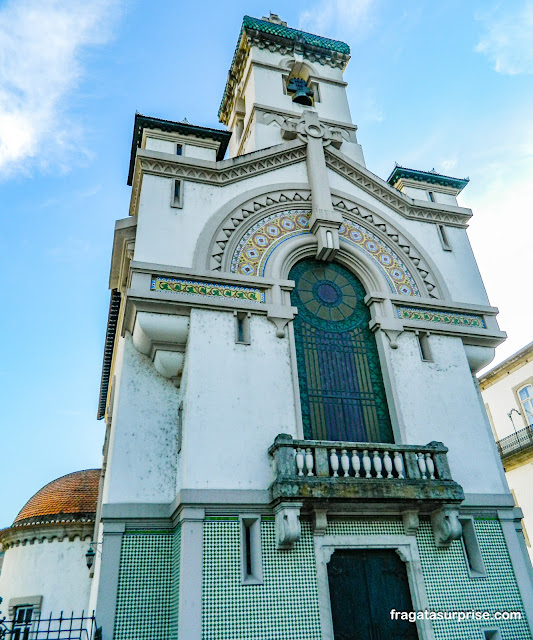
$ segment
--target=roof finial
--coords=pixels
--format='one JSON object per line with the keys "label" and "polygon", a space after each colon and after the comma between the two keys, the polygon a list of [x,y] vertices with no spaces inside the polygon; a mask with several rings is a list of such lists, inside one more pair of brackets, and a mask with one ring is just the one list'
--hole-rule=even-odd
{"label": "roof finial", "polygon": [[277,14],[270,11],[269,16],[267,17],[263,16],[263,20],[268,22],[286,27],[287,27],[287,22],[281,20]]}

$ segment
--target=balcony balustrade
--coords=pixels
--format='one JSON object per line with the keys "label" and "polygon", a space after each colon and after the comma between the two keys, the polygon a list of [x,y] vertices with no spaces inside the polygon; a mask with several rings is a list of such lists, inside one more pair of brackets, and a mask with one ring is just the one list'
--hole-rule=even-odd
{"label": "balcony balustrade", "polygon": [[497,442],[498,449],[503,462],[508,462],[513,457],[524,454],[533,453],[533,428],[529,426],[503,438]]}
{"label": "balcony balustrade", "polygon": [[279,434],[268,452],[273,457],[275,478],[270,488],[273,501],[300,500],[315,500],[340,501],[353,500],[357,501],[416,503],[417,509],[429,512],[439,507],[435,503],[458,504],[465,498],[461,486],[452,479],[446,455],[448,450],[442,443],[432,442],[424,446],[375,443],[357,443],[329,441],[297,440],[286,434]]}

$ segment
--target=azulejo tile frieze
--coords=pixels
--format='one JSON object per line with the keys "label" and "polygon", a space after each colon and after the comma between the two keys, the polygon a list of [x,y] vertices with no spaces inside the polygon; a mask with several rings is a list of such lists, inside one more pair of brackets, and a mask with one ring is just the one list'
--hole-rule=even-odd
{"label": "azulejo tile frieze", "polygon": [[178,293],[189,295],[219,298],[228,298],[259,303],[265,303],[265,294],[260,288],[243,287],[227,284],[225,284],[161,277],[156,276],[151,279],[151,291],[163,292]]}
{"label": "azulejo tile frieze", "polygon": [[392,292],[408,296],[420,296],[420,292],[413,277],[405,265],[396,253],[378,237],[357,223],[345,220],[339,230],[339,239],[351,245],[371,258],[385,277]]}
{"label": "azulejo tile frieze", "polygon": [[273,250],[283,242],[295,236],[310,233],[309,226],[310,210],[291,210],[273,214],[259,221],[243,236],[234,253],[231,264],[231,271],[248,276],[255,275],[263,276],[267,261]]}
{"label": "azulejo tile frieze", "polygon": [[405,320],[411,320],[452,325],[463,327],[480,328],[486,328],[485,322],[482,316],[473,314],[466,314],[441,311],[416,307],[410,307],[402,306],[397,308],[398,317]]}
{"label": "azulejo tile frieze", "polygon": [[[269,258],[274,250],[282,243],[295,236],[310,233],[309,228],[310,210],[289,210],[270,215],[257,222],[242,238],[237,247],[232,258],[231,272],[249,276],[263,276]],[[421,296],[415,280],[404,263],[396,253],[376,235],[357,223],[345,220],[339,231],[340,241],[350,245],[370,258],[383,274],[392,292],[407,296]]]}

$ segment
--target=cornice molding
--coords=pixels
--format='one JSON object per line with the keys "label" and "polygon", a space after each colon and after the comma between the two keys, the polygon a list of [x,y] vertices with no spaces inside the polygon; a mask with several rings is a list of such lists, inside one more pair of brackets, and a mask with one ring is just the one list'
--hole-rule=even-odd
{"label": "cornice molding", "polygon": [[471,210],[459,207],[455,208],[440,204],[426,205],[400,193],[395,189],[360,165],[356,164],[337,150],[328,147],[324,150],[325,154],[327,167],[334,171],[404,217],[409,219],[432,223],[437,223],[464,228],[468,226],[467,222],[472,215]]}
{"label": "cornice molding", "polygon": [[17,546],[25,546],[29,544],[42,543],[46,540],[50,542],[54,540],[61,542],[66,538],[71,542],[77,537],[83,540],[88,539],[92,540],[94,529],[94,518],[83,521],[69,521],[49,523],[43,523],[39,522],[17,527],[11,527],[0,531],[0,542],[4,550]]}
{"label": "cornice molding", "polygon": [[[306,160],[306,145],[300,139],[220,162],[209,162],[158,152],[139,149],[137,153],[130,206],[130,215],[134,217],[137,213],[143,174],[154,175],[169,178],[176,178],[218,186],[223,186],[237,182]],[[422,203],[402,194],[366,169],[329,145],[324,151],[327,167],[339,174],[405,218],[429,223],[444,224],[466,229],[472,213],[470,209],[439,204]]]}
{"label": "cornice molding", "polygon": [[169,178],[178,178],[191,181],[218,186],[224,186],[293,164],[305,161],[306,157],[306,144],[297,139],[291,143],[287,143],[225,161],[217,162],[200,161],[164,153],[139,150],[137,154],[130,207],[130,215],[137,215],[138,206],[143,175],[154,175]]}

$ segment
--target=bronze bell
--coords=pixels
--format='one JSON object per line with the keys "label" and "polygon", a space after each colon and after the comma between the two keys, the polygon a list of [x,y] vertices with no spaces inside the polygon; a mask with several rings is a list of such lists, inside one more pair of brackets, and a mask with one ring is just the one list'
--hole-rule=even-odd
{"label": "bronze bell", "polygon": [[305,81],[302,78],[294,77],[289,80],[287,87],[287,93],[293,93],[292,101],[305,106],[313,106],[312,96],[315,94],[307,85]]}

